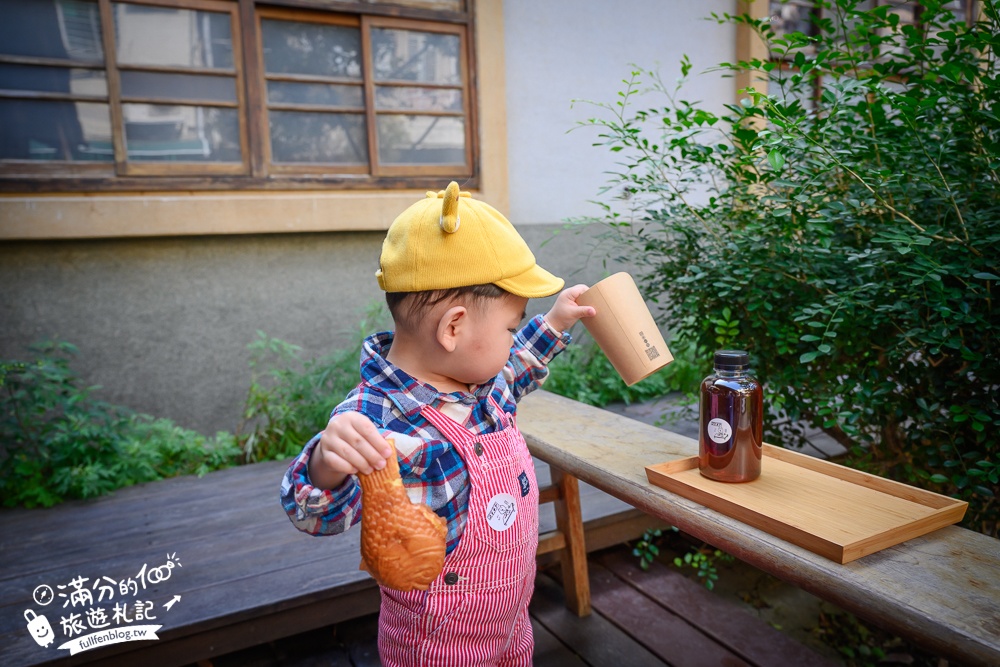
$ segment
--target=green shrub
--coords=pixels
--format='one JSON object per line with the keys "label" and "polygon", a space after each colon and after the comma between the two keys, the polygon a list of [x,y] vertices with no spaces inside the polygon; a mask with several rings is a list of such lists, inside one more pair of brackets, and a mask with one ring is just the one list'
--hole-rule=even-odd
{"label": "green shrub", "polygon": [[286,458],[298,454],[306,442],[325,427],[331,411],[360,381],[359,365],[361,346],[365,337],[387,318],[383,304],[373,304],[359,323],[351,345],[317,358],[302,360],[300,347],[269,336],[258,330],[256,340],[249,345],[252,379],[245,405],[243,420],[237,432],[247,462]]}
{"label": "green shrub", "polygon": [[30,362],[0,360],[0,494],[3,506],[50,506],[68,499],[98,496],[129,485],[182,474],[199,474],[235,463],[240,452],[232,435],[223,432],[211,439],[166,420],[139,414],[94,398],[95,387],[82,386],[69,364],[77,349],[66,342],[43,342],[30,347],[37,357]]}
{"label": "green shrub", "polygon": [[[715,17],[753,29],[791,69],[767,60],[721,64],[722,71],[760,73],[771,82],[767,90],[746,89],[747,98],[719,113],[681,97],[684,82],[668,87],[655,73],[636,69],[614,103],[600,104],[601,114],[583,124],[599,130],[599,144],[616,153],[622,165],[606,189],[604,221],[623,258],[639,263],[642,290],[664,309],[673,337],[699,349],[733,346],[749,349],[770,405],[794,424],[806,420],[850,448],[851,464],[970,501],[965,524],[988,534],[997,535],[1000,462],[1000,347],[997,343],[1000,317],[993,303],[1000,253],[1000,82],[996,57],[1000,27],[995,3],[984,3],[985,20],[966,27],[936,1],[924,2],[919,25],[903,25],[887,5],[864,11],[856,0],[818,1],[824,12],[814,35],[775,33],[768,21],[742,16]],[[768,438],[794,445],[801,434],[769,423]],[[687,78],[692,66],[685,56],[681,73]]]}
{"label": "green shrub", "polygon": [[690,345],[670,344],[671,353],[676,357],[667,367],[629,387],[625,383],[595,342],[588,336],[580,336],[578,341],[571,345],[550,364],[551,374],[543,386],[546,390],[584,403],[601,407],[614,402],[632,403],[658,398],[673,392],[694,393],[708,369],[698,362],[695,352]]}

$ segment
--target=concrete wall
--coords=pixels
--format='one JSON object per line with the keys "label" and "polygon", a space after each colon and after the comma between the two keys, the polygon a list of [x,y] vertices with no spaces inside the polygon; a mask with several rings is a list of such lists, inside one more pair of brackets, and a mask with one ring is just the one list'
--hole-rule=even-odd
{"label": "concrete wall", "polygon": [[[26,358],[26,345],[46,337],[74,342],[81,350],[75,366],[89,384],[103,385],[100,397],[207,433],[235,428],[249,382],[247,345],[258,330],[304,347],[306,356],[320,354],[349,341],[366,306],[382,298],[373,277],[383,232],[361,231],[98,240],[10,241],[0,245],[0,358]],[[661,64],[665,80],[675,79],[681,54],[689,53],[697,70],[733,57],[733,29],[700,20],[713,11],[734,11],[732,1],[636,0],[504,0],[504,30],[509,216],[535,251],[540,264],[572,282],[594,282],[615,267],[604,268],[602,249],[595,249],[596,230],[562,231],[560,220],[597,211],[586,203],[604,182],[603,172],[615,166],[612,154],[592,146],[592,130],[566,131],[593,112],[583,107],[570,108],[573,98],[613,101],[631,61],[649,68]],[[711,76],[698,80],[690,95],[722,104],[733,97],[733,81]],[[529,312],[545,311],[550,299],[529,305]],[[479,30],[500,30],[495,18]],[[198,218],[212,219],[213,211],[198,209]]]}
{"label": "concrete wall", "polygon": [[[27,359],[27,345],[45,339],[70,341],[81,351],[74,365],[88,384],[102,385],[98,397],[208,433],[236,428],[250,379],[247,348],[258,330],[303,347],[308,358],[354,341],[359,321],[370,304],[384,302],[373,276],[383,235],[379,232],[346,233],[41,242],[6,242],[0,246],[0,358]],[[558,228],[543,225],[522,229],[540,264],[573,282],[594,282],[605,270],[599,261],[579,262],[594,242],[586,231],[558,234],[559,243],[545,243]],[[528,313],[545,312],[552,299],[530,303]],[[331,396],[331,406],[340,400]]]}

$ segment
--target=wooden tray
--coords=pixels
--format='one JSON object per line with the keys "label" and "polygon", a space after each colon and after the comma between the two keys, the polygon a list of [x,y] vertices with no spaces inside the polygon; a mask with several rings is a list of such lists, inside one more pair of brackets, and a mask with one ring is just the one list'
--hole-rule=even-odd
{"label": "wooden tray", "polygon": [[703,477],[698,470],[698,456],[645,467],[651,483],[683,496],[842,564],[960,521],[964,516],[968,503],[889,480],[765,443],[761,477],[749,483],[723,483]]}

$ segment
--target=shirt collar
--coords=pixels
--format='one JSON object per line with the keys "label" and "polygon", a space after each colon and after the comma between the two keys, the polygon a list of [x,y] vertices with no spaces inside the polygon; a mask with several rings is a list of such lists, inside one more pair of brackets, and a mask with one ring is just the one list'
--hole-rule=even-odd
{"label": "shirt collar", "polygon": [[363,342],[361,356],[361,376],[363,381],[378,388],[409,418],[415,417],[425,405],[436,407],[442,403],[459,403],[470,406],[488,397],[492,390],[495,380],[474,387],[473,392],[464,392],[442,393],[432,386],[419,381],[388,361],[386,357],[393,341],[393,332],[383,331],[368,336]]}

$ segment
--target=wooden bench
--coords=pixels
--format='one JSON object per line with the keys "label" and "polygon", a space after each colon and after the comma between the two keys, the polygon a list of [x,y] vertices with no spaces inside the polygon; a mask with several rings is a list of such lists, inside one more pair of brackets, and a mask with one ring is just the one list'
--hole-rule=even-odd
{"label": "wooden bench", "polygon": [[[74,502],[48,509],[0,511],[0,665],[7,667],[30,665],[182,665],[378,611],[379,591],[367,574],[359,570],[358,529],[337,537],[317,538],[296,531],[278,505],[278,487],[287,462],[270,462],[218,471],[200,478],[184,477],[128,488],[94,501]],[[535,464],[542,500],[548,503],[540,509],[540,559],[561,558],[568,606],[582,616],[590,611],[585,549],[597,550],[634,537],[659,522],[599,491],[539,462]],[[63,606],[76,578],[85,577],[96,607],[103,606],[110,617],[114,602],[152,602],[150,624],[161,625],[155,641],[125,642],[72,655],[56,647],[68,640],[59,621],[86,608]],[[173,553],[180,566],[169,569],[169,578],[127,597],[116,595],[96,603],[106,576],[118,582],[164,565]],[[38,646],[28,633],[24,613],[29,609],[48,618],[55,631],[55,642],[47,647]],[[47,584],[58,597],[44,607],[32,601],[35,588]],[[168,610],[163,606],[181,596]]]}
{"label": "wooden bench", "polygon": [[762,570],[783,579],[934,652],[970,665],[1000,665],[1000,540],[953,526],[841,565],[648,483],[644,466],[691,456],[698,452],[695,440],[544,392],[535,392],[520,403],[518,420],[533,455],[690,534],[713,545]]}

